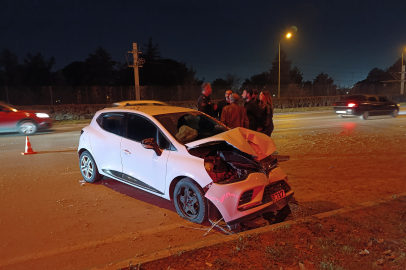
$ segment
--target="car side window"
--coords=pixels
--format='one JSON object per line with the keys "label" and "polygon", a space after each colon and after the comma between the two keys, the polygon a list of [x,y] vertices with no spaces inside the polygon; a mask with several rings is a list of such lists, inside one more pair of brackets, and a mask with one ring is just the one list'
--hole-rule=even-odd
{"label": "car side window", "polygon": [[121,136],[121,125],[123,121],[124,117],[124,114],[112,113],[106,113],[108,114],[103,114],[98,117],[97,122],[101,127],[103,129],[114,134]]}
{"label": "car side window", "polygon": [[371,96],[373,97],[368,97],[368,101],[376,102],[376,100],[377,102],[376,97],[375,97]]}
{"label": "car side window", "polygon": [[158,128],[149,120],[145,117],[133,114],[129,114],[127,124],[127,132],[126,137],[130,139],[135,141],[140,142],[145,139],[152,138],[156,140],[158,144],[161,149],[169,149],[171,146],[170,142],[166,138]]}
{"label": "car side window", "polygon": [[380,102],[388,102],[388,99],[387,98],[383,96],[380,96],[378,97]]}
{"label": "car side window", "polygon": [[157,138],[157,128],[152,122],[145,118],[141,116],[133,114],[129,114],[128,116],[127,125],[127,130],[126,137],[130,139],[135,141],[140,142],[145,139],[150,138],[158,139]]}

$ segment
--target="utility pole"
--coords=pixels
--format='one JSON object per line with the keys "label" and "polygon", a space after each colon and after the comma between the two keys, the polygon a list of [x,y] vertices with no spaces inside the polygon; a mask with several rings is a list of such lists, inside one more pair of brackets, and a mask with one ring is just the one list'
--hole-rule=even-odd
{"label": "utility pole", "polygon": [[133,55],[133,65],[128,65],[129,67],[133,67],[134,69],[135,88],[136,96],[136,100],[140,100],[139,77],[139,73],[138,68],[143,66],[141,65],[146,61],[142,58],[138,58],[138,54],[142,53],[140,52],[139,52],[137,47],[137,43],[133,43],[133,50],[127,52]]}
{"label": "utility pole", "polygon": [[402,68],[401,77],[401,87],[400,94],[402,95],[404,94],[404,90],[405,74],[405,67],[403,63],[403,51],[402,53],[402,60],[401,64]]}

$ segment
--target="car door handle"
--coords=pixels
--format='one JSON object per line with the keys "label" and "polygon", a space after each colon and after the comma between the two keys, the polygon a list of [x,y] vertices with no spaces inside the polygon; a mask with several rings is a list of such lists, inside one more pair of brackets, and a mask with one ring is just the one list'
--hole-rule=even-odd
{"label": "car door handle", "polygon": [[123,149],[123,152],[127,155],[131,154],[131,152],[125,149]]}

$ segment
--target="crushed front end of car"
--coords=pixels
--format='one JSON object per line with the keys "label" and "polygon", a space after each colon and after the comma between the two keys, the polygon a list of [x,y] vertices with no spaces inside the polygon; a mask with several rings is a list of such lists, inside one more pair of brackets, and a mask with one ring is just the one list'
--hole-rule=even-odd
{"label": "crushed front end of car", "polygon": [[268,220],[283,220],[282,213],[286,214],[290,213],[288,204],[294,193],[287,180],[287,175],[278,165],[278,159],[271,154],[276,150],[273,140],[264,134],[241,128],[237,128],[225,133],[224,140],[210,141],[188,150],[190,154],[204,159],[205,170],[214,182],[205,187],[205,197],[213,204],[229,227],[233,228],[240,223],[257,217],[261,215]]}

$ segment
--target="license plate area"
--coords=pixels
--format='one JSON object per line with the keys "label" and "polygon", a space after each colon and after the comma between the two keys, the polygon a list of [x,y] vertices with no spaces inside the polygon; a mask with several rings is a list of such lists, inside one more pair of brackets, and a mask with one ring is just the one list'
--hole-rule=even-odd
{"label": "license plate area", "polygon": [[272,201],[275,203],[284,198],[285,198],[286,195],[284,190],[281,190],[272,194],[271,195]]}

